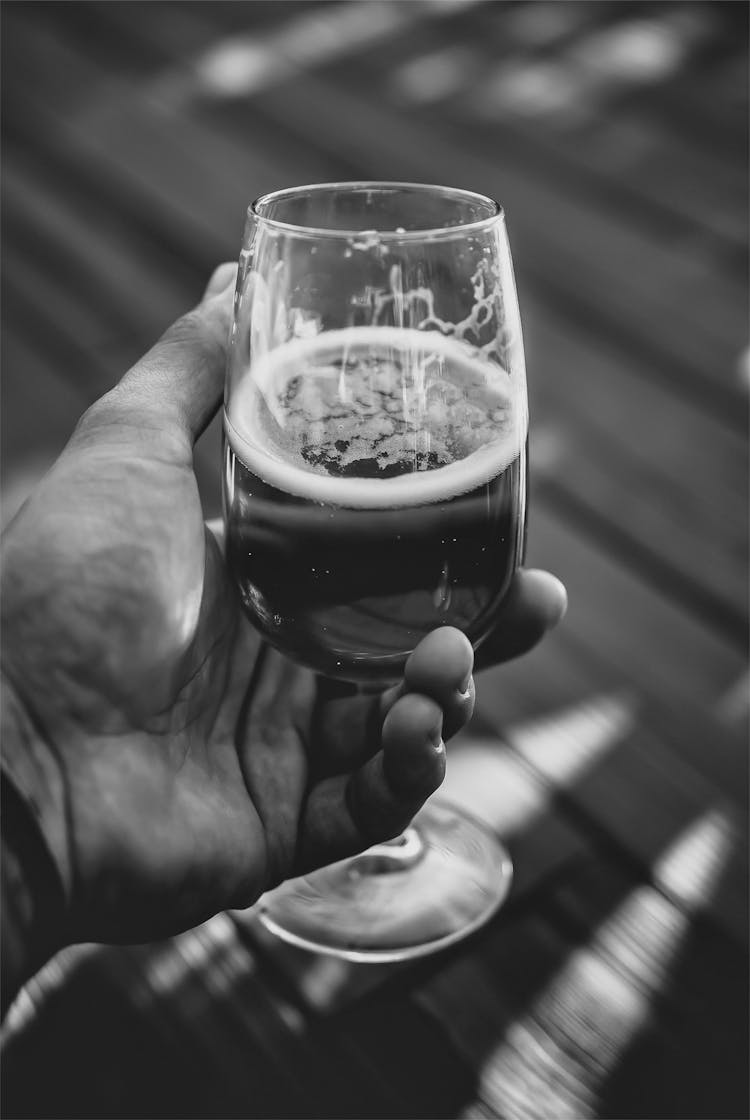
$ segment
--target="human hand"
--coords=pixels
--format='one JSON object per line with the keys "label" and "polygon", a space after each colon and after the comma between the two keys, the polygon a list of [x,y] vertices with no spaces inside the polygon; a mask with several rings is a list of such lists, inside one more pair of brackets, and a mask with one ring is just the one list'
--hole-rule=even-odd
{"label": "human hand", "polygon": [[[204,523],[192,463],[193,443],[215,412],[221,393],[235,267],[218,268],[199,307],[177,322],[120,383],[86,412],[65,450],[8,528],[3,541],[2,600],[3,675],[7,683],[5,767],[36,815],[63,884],[66,940],[141,941],[174,933],[228,907],[244,907],[282,879],[363,849],[400,832],[443,778],[445,741],[468,720],[473,706],[472,649],[461,633],[445,628],[430,634],[413,653],[400,685],[377,697],[331,695],[316,677],[265,645],[242,614],[216,539]],[[519,572],[495,634],[481,653],[484,662],[515,656],[534,643],[564,610],[564,593],[556,579],[543,573]]]}

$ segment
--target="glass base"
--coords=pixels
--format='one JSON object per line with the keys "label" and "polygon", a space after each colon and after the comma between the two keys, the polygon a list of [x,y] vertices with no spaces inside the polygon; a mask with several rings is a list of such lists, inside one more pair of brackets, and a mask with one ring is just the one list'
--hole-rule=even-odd
{"label": "glass base", "polygon": [[471,934],[490,918],[506,898],[512,879],[512,864],[506,849],[486,826],[450,804],[436,799],[425,805],[402,838],[285,883],[263,896],[258,904],[258,917],[271,932],[297,946],[359,962],[382,963],[406,960],[436,952]]}

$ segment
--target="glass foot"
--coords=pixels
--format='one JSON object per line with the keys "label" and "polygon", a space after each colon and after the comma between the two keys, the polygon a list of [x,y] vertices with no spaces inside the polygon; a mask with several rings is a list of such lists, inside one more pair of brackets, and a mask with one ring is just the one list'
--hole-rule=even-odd
{"label": "glass foot", "polygon": [[443,949],[480,928],[495,912],[506,898],[512,879],[512,864],[507,851],[488,827],[452,805],[435,798],[423,808],[403,837],[286,883],[260,898],[257,914],[268,929],[294,945],[355,961],[381,963],[412,959]]}

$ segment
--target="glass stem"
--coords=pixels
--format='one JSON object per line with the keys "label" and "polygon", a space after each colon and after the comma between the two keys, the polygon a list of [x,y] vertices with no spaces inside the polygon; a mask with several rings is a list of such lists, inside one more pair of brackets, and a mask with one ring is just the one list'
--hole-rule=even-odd
{"label": "glass stem", "polygon": [[[400,835],[382,843],[375,845],[359,855],[351,858],[349,862],[349,874],[356,878],[364,876],[395,873],[407,870],[423,859],[426,850],[424,839],[415,825],[410,825]],[[382,683],[357,682],[356,691],[363,696],[378,696],[382,691],[383,687]]]}

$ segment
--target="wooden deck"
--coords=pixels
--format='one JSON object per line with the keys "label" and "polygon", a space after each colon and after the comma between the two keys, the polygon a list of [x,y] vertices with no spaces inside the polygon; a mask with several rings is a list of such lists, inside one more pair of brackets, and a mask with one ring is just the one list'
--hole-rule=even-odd
{"label": "wooden deck", "polygon": [[[2,5],[2,490],[5,521],[63,445],[77,417],[198,295],[215,262],[236,257],[246,203],[265,190],[307,181],[382,178],[445,182],[490,193],[506,206],[524,319],[532,413],[530,563],[554,570],[568,585],[571,607],[563,627],[531,656],[480,678],[475,723],[450,752],[448,790],[506,837],[518,872],[509,903],[484,930],[456,948],[410,967],[367,969],[281,949],[245,915],[224,915],[172,941],[134,948],[82,947],[65,953],[20,995],[3,1029],[3,1115],[10,1117],[292,1117],[711,1118],[748,1116],[747,409],[750,374],[747,329],[747,6],[742,3],[414,0],[402,2],[17,3]],[[218,428],[214,423],[197,452],[206,513],[219,510]]]}

